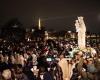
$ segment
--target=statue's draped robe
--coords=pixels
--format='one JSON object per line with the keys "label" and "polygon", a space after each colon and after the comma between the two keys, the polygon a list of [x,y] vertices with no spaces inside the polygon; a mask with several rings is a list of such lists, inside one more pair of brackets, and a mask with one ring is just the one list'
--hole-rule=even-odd
{"label": "statue's draped robe", "polygon": [[77,19],[75,25],[76,26],[76,30],[78,33],[78,45],[80,49],[84,49],[86,44],[85,34],[86,32],[86,27],[84,22],[83,17],[78,17],[78,21]]}

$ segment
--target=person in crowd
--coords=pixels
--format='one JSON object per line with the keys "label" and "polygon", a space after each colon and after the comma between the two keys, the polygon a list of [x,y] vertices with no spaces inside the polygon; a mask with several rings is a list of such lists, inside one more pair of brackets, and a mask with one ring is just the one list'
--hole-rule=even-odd
{"label": "person in crowd", "polygon": [[17,64],[15,70],[15,79],[18,80],[29,80],[27,76],[24,74],[22,65],[21,64]]}
{"label": "person in crowd", "polygon": [[[99,55],[94,59],[93,57],[95,68],[96,66],[97,72],[95,73],[96,79],[96,80],[100,80],[100,55]],[[100,54],[99,52],[98,54]]]}
{"label": "person in crowd", "polygon": [[11,73],[10,69],[5,69],[4,71],[3,69],[2,75],[0,80],[12,80]]}
{"label": "person in crowd", "polygon": [[38,73],[39,76],[37,80],[53,80],[53,79],[50,73],[47,69],[46,67],[42,66],[39,68],[39,75]]}
{"label": "person in crowd", "polygon": [[15,55],[10,55],[9,58],[8,62],[10,67],[14,66],[16,63],[15,64],[16,60],[14,56]]}
{"label": "person in crowd", "polygon": [[89,58],[88,60],[87,69],[87,74],[89,79],[91,80],[95,80],[96,75],[95,77],[95,75],[97,71],[97,70],[94,63],[93,58]]}
{"label": "person in crowd", "polygon": [[[100,80],[100,46],[98,43],[98,48],[96,44],[94,45],[93,43],[93,46],[87,47],[86,48],[87,51],[83,53],[84,52],[79,49],[76,42],[75,41],[63,40],[58,39],[60,40],[58,40],[51,40],[48,42],[40,40],[41,41],[25,42],[16,42],[18,43],[6,41],[7,42],[0,42],[0,78],[4,79],[4,80],[6,79],[5,76],[2,75],[3,71],[9,68],[11,74],[11,78],[7,79],[15,80],[13,79],[20,80],[25,80],[23,79],[30,80],[42,80],[40,79],[49,80],[89,80],[87,79],[94,80]],[[39,75],[38,73],[39,78],[35,77],[34,72],[31,71],[31,68],[33,68],[33,66],[37,66],[37,67],[39,70]],[[51,57],[54,59],[50,62],[47,61],[47,57]],[[56,63],[53,64],[53,61],[57,58],[58,58],[57,61],[60,57],[60,60]],[[65,53],[68,59],[69,58],[71,57],[71,62],[69,59],[68,62],[65,58]],[[47,70],[49,66],[50,70],[50,71]],[[89,49],[92,47],[93,47],[93,49]],[[97,52],[94,50],[98,50]],[[60,55],[59,57],[57,56]],[[90,43],[89,45],[91,45]],[[88,56],[89,54],[89,58]]]}
{"label": "person in crowd", "polygon": [[79,74],[78,78],[80,79],[81,78],[83,80],[87,80],[88,79],[86,71],[87,70],[83,67],[84,65],[83,53],[84,52],[80,51],[76,53],[75,56],[76,61],[77,65],[76,63],[76,68],[78,72],[78,76]]}
{"label": "person in crowd", "polygon": [[76,62],[76,60],[72,59],[71,62],[72,66],[71,66],[70,79],[71,80],[78,80],[78,76],[79,76],[77,67]]}
{"label": "person in crowd", "polygon": [[63,80],[63,75],[61,67],[59,66],[57,62],[54,62],[51,66],[50,72],[53,78],[53,80]]}

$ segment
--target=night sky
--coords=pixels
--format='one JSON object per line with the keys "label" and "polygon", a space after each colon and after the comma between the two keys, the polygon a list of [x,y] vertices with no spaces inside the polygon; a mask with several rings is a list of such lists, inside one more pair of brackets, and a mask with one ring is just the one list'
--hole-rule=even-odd
{"label": "night sky", "polygon": [[30,27],[32,24],[37,25],[38,23],[38,18],[40,17],[42,21],[42,25],[46,27],[48,29],[65,30],[75,30],[75,28],[74,23],[77,18],[77,16],[84,16],[84,18],[87,28],[88,31],[95,32],[100,32],[100,1],[98,0],[0,0],[0,25],[3,25],[8,21],[13,18],[18,18],[21,23],[22,23],[24,27]]}

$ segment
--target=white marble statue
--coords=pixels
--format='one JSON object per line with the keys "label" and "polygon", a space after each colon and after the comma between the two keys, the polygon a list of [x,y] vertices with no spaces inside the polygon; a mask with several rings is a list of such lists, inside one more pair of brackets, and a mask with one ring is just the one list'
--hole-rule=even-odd
{"label": "white marble statue", "polygon": [[85,47],[86,42],[85,38],[86,28],[83,18],[84,17],[78,17],[78,20],[75,21],[76,32],[78,32],[78,45],[80,49],[84,49]]}

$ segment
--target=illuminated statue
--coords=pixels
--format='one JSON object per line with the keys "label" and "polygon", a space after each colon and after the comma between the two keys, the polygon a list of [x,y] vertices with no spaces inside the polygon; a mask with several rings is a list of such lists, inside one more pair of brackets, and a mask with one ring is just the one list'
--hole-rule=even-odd
{"label": "illuminated statue", "polygon": [[78,21],[77,19],[75,23],[76,28],[76,32],[78,32],[78,45],[80,49],[84,49],[85,47],[86,42],[85,38],[86,28],[83,18],[84,17],[78,17]]}

